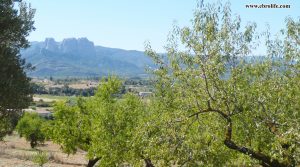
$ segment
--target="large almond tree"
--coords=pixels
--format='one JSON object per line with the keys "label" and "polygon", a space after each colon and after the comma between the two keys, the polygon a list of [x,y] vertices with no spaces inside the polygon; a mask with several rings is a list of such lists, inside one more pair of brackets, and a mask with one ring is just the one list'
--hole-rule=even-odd
{"label": "large almond tree", "polygon": [[[158,68],[153,71],[157,81],[155,97],[152,101],[152,115],[148,120],[148,126],[141,125],[140,140],[147,156],[156,164],[168,163],[168,165],[175,164],[191,166],[251,166],[259,164],[266,167],[295,166],[300,165],[300,85],[300,20],[295,20],[291,18],[286,18],[286,28],[279,33],[278,38],[272,38],[268,31],[259,36],[256,32],[256,25],[250,23],[242,28],[240,16],[232,16],[229,4],[210,4],[206,5],[200,4],[196,11],[190,27],[174,28],[174,32],[170,34],[169,42],[166,47],[167,55],[157,54],[148,44],[145,51],[156,63]],[[265,43],[267,50],[267,54],[263,56],[251,56],[261,37],[265,37]]]}

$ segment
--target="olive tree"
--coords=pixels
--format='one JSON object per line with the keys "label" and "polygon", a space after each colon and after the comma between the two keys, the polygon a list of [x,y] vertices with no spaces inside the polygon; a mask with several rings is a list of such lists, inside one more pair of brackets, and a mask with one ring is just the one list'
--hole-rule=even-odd
{"label": "olive tree", "polygon": [[152,70],[156,80],[156,92],[152,107],[152,117],[148,121],[148,125],[142,125],[141,135],[144,142],[141,146],[145,147],[145,153],[157,164],[165,162],[191,166],[200,165],[207,166],[226,165],[248,165],[259,164],[263,166],[294,166],[300,163],[299,136],[300,105],[299,68],[299,44],[300,22],[289,18],[286,22],[286,29],[281,31],[282,37],[273,40],[268,32],[264,33],[266,40],[267,56],[250,56],[258,43],[255,23],[250,23],[241,28],[241,20],[239,16],[232,16],[229,4],[200,4],[195,12],[191,27],[175,27],[169,38],[169,42],[166,46],[167,55],[158,54],[152,49],[150,44],[146,44],[146,52],[156,63],[158,69]]}

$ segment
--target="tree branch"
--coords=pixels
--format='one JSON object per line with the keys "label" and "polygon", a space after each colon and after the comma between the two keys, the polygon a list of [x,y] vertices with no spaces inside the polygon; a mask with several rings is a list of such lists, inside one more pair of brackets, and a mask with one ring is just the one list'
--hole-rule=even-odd
{"label": "tree branch", "polygon": [[272,158],[266,155],[259,152],[256,152],[246,147],[240,146],[239,146],[234,142],[231,140],[229,140],[225,139],[224,144],[229,148],[237,151],[247,155],[251,157],[252,158],[259,160],[263,166],[272,167],[285,167],[289,165],[287,165],[282,163],[275,159],[272,160]]}
{"label": "tree branch", "polygon": [[195,116],[199,116],[198,115],[203,113],[214,112],[219,114],[224,118],[227,120],[229,117],[228,115],[221,111],[216,109],[208,108],[209,109],[201,110],[200,111],[188,116],[190,118]]}
{"label": "tree branch", "polygon": [[229,116],[227,120],[228,124],[227,127],[226,136],[224,142],[224,143],[228,148],[232,149],[249,156],[257,160],[261,161],[261,164],[266,167],[286,167],[287,165],[282,163],[275,159],[273,159],[269,156],[259,152],[256,152],[248,148],[243,146],[239,146],[233,141],[232,140],[232,121],[230,117]]}
{"label": "tree branch", "polygon": [[248,148],[243,146],[239,146],[233,141],[232,140],[232,122],[231,117],[220,110],[209,108],[208,109],[202,110],[193,114],[188,117],[190,118],[196,116],[203,113],[214,112],[220,114],[227,122],[227,128],[225,136],[224,145],[233,150],[235,150],[246,155],[250,156],[250,157],[255,159],[261,161],[261,164],[266,167],[284,167],[288,165],[282,163],[275,159],[273,159],[269,156],[259,152],[256,152]]}

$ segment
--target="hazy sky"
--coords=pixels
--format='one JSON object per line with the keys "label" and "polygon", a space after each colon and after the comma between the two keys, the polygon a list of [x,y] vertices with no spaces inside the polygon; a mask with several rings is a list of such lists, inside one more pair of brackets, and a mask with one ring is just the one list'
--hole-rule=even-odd
{"label": "hazy sky", "polygon": [[[60,41],[64,38],[75,37],[86,37],[97,45],[134,50],[144,50],[144,42],[149,39],[154,49],[162,53],[164,44],[165,46],[167,36],[175,20],[179,26],[184,26],[189,25],[193,16],[193,12],[196,6],[196,0],[26,0],[37,10],[35,18],[35,23],[36,31],[32,32],[29,37],[30,41],[42,41],[47,37],[54,37],[56,41]],[[258,30],[265,30],[265,23],[269,23],[272,32],[277,32],[279,29],[284,27],[284,18],[289,15],[295,18],[300,16],[300,0],[231,0],[232,12],[240,15],[244,24],[250,21],[255,21],[258,25]],[[291,9],[246,9],[245,4],[263,4],[287,4],[291,5]],[[203,1],[208,3],[208,0]]]}

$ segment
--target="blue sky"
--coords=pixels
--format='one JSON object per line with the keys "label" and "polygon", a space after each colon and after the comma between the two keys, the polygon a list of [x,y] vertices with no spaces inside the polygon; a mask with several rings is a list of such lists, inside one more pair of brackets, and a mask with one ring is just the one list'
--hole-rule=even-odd
{"label": "blue sky", "polygon": [[[144,50],[144,43],[146,40],[150,41],[154,49],[160,52],[164,52],[163,47],[166,43],[167,36],[171,29],[174,21],[180,26],[190,25],[190,21],[193,17],[193,12],[196,6],[196,0],[84,0],[26,0],[31,3],[32,7],[37,9],[35,20],[36,31],[32,32],[29,37],[29,41],[42,41],[47,37],[54,37],[56,41],[60,41],[64,38],[75,37],[86,37],[97,45],[117,48],[121,48],[129,50]],[[245,25],[249,21],[255,21],[258,25],[258,31],[264,30],[267,22],[269,24],[273,33],[278,31],[284,27],[284,20],[287,15],[296,18],[300,16],[300,0],[231,0],[232,8],[233,13],[240,14],[242,21]],[[245,4],[287,4],[291,5],[291,9],[249,9],[245,8]],[[205,3],[210,1],[204,0]]]}

